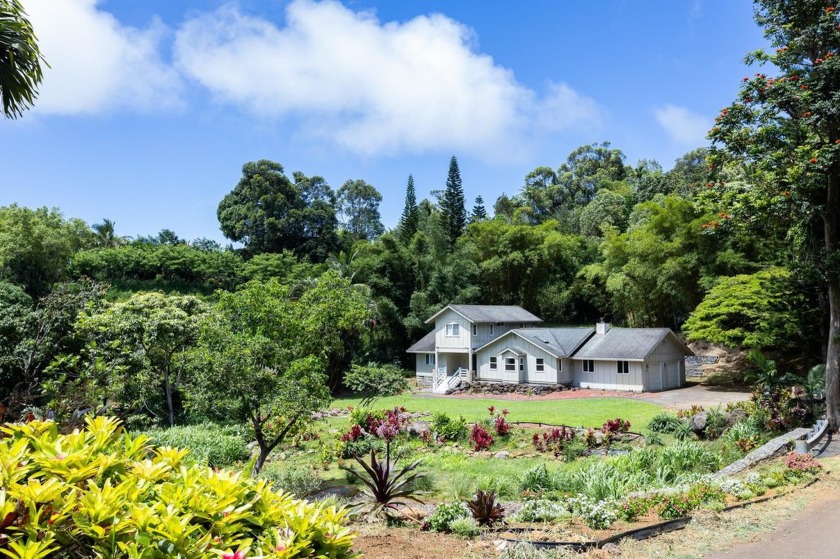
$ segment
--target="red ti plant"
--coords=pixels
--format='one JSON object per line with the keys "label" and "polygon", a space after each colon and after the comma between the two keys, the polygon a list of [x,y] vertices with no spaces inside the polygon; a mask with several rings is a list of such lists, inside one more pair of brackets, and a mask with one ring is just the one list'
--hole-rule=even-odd
{"label": "red ti plant", "polygon": [[493,443],[493,437],[479,422],[473,425],[470,435],[469,441],[473,446],[475,451],[480,451],[488,449]]}

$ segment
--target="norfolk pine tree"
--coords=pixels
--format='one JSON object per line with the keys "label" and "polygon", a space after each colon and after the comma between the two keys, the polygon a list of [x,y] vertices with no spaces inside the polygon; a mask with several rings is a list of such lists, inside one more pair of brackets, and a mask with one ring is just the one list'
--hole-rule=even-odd
{"label": "norfolk pine tree", "polygon": [[457,240],[463,233],[467,220],[467,215],[465,207],[465,201],[458,163],[454,154],[451,158],[450,163],[446,186],[441,203],[441,218],[451,246],[453,246]]}

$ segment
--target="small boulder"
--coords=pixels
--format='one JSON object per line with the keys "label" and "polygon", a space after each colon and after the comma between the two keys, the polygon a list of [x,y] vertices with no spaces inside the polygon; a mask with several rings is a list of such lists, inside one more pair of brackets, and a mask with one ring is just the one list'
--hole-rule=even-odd
{"label": "small boulder", "polygon": [[505,451],[499,451],[493,455],[493,458],[498,459],[506,459],[510,457],[509,452]]}
{"label": "small boulder", "polygon": [[705,431],[707,423],[708,416],[707,412],[703,411],[696,414],[690,418],[689,423],[691,429],[696,435],[701,436]]}
{"label": "small boulder", "polygon": [[423,436],[423,433],[430,433],[430,423],[423,421],[417,421],[410,424],[407,429],[408,434],[414,436],[419,437]]}
{"label": "small boulder", "polygon": [[740,421],[748,419],[748,414],[742,408],[736,408],[727,414],[727,426],[730,427],[734,425]]}

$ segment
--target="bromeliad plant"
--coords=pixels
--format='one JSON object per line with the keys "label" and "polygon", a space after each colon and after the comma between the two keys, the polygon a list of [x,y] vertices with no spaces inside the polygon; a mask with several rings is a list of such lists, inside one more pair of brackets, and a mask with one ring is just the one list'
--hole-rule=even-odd
{"label": "bromeliad plant", "polygon": [[22,425],[4,425],[0,429],[0,555],[31,558],[123,557],[131,559],[230,557],[275,557],[287,559],[309,557],[351,558],[352,532],[344,526],[347,511],[307,503],[272,490],[266,481],[256,481],[233,472],[189,464],[186,450],[152,447],[145,436],[134,437],[123,432],[117,420],[101,417],[86,419],[87,428],[62,436],[55,423],[37,421]]}
{"label": "bromeliad plant", "polygon": [[415,489],[415,483],[427,474],[416,471],[422,461],[420,459],[402,468],[397,467],[400,456],[391,459],[391,442],[398,432],[398,428],[384,421],[377,429],[377,435],[385,440],[385,460],[378,460],[374,450],[370,450],[370,459],[369,463],[356,454],[352,456],[362,469],[358,470],[352,467],[340,466],[351,478],[359,481],[366,487],[363,491],[367,501],[358,504],[356,508],[358,512],[367,512],[376,517],[381,516],[389,518],[403,506],[408,505],[407,501],[422,502],[417,496],[420,492]]}

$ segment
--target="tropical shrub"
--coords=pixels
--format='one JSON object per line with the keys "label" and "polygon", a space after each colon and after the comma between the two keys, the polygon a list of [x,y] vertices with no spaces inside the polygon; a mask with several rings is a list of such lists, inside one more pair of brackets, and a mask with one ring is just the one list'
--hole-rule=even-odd
{"label": "tropical shrub", "polygon": [[660,496],[659,509],[658,513],[661,518],[667,520],[671,520],[687,516],[690,512],[696,508],[696,504],[687,493],[677,493]]}
{"label": "tropical shrub", "polygon": [[397,467],[399,456],[391,460],[391,442],[397,432],[389,431],[388,423],[384,423],[377,429],[386,442],[384,460],[378,460],[374,451],[370,450],[370,464],[356,454],[352,457],[361,466],[361,470],[345,466],[340,466],[350,477],[363,483],[365,487],[363,493],[365,500],[358,508],[373,515],[383,515],[387,517],[396,512],[409,501],[423,503],[417,496],[416,482],[420,478],[424,477],[424,473],[416,471],[422,461],[418,460],[402,468]]}
{"label": "tropical shrub", "polygon": [[125,434],[115,418],[86,418],[86,428],[61,436],[55,423],[45,422],[3,426],[0,447],[0,515],[3,519],[0,535],[12,557],[45,557],[48,551],[58,558],[95,557],[151,557],[265,556],[289,558],[320,556],[350,558],[353,533],[345,527],[346,511],[296,500],[290,495],[273,491],[266,480],[252,480],[233,472],[189,464],[187,451],[168,447],[152,448],[147,437]]}
{"label": "tropical shrub", "polygon": [[451,523],[456,519],[469,517],[470,513],[464,504],[460,502],[444,503],[438,505],[427,520],[428,529],[437,532],[449,532]]}
{"label": "tropical shrub", "polygon": [[544,464],[540,464],[524,472],[522,476],[519,484],[522,491],[538,493],[552,490],[555,488],[549,472]]}
{"label": "tropical shrub", "polygon": [[164,429],[157,429],[144,432],[152,444],[159,446],[169,446],[179,448],[186,448],[190,450],[190,458],[200,464],[212,467],[223,467],[248,460],[250,456],[243,434],[233,427],[216,425],[211,423],[198,424],[200,425],[182,426],[177,426]]}
{"label": "tropical shrub", "polygon": [[647,426],[650,431],[658,433],[672,433],[680,427],[680,425],[685,422],[678,417],[668,412],[660,412],[651,419]]}
{"label": "tropical shrub", "polygon": [[786,456],[785,463],[788,469],[795,472],[808,473],[815,473],[820,470],[822,466],[820,464],[813,456],[807,453],[801,453],[791,452]]}
{"label": "tropical shrub", "polygon": [[495,523],[503,521],[504,515],[504,508],[500,506],[493,491],[487,492],[482,490],[478,490],[473,498],[466,503],[472,517],[479,525],[486,526],[490,526]]}
{"label": "tropical shrub", "polygon": [[477,536],[481,533],[479,524],[473,517],[463,517],[453,520],[449,525],[449,530],[455,535],[464,538],[472,538]]}
{"label": "tropical shrub", "polygon": [[482,451],[488,449],[493,443],[493,438],[484,426],[479,423],[475,423],[472,428],[469,440],[475,451]]}
{"label": "tropical shrub", "polygon": [[562,453],[568,442],[572,441],[575,437],[575,432],[573,428],[565,427],[557,427],[549,428],[541,434],[535,432],[532,437],[532,443],[536,450],[543,452],[551,452],[556,456]]}
{"label": "tropical shrub", "polygon": [[259,478],[267,480],[275,490],[291,494],[299,498],[307,497],[320,489],[322,481],[313,469],[303,464],[293,464],[283,461],[271,461],[262,469]]}
{"label": "tropical shrub", "polygon": [[609,500],[594,500],[584,496],[570,499],[576,513],[587,526],[593,529],[606,529],[619,519],[614,506]]}
{"label": "tropical shrub", "polygon": [[434,413],[431,425],[431,429],[438,437],[442,437],[447,441],[455,441],[462,440],[467,434],[466,420],[462,415],[457,418],[452,418],[443,412]]}
{"label": "tropical shrub", "polygon": [[617,508],[617,515],[623,520],[631,522],[642,516],[646,515],[655,504],[655,500],[649,497],[643,496],[631,496],[619,504]]}
{"label": "tropical shrub", "polygon": [[546,499],[536,499],[524,502],[523,506],[514,516],[515,520],[521,522],[554,522],[559,520],[571,518],[572,514],[572,510],[561,502],[556,502]]}
{"label": "tropical shrub", "polygon": [[720,407],[716,407],[709,410],[706,415],[706,425],[704,431],[705,437],[710,440],[715,440],[723,434],[727,427],[727,416]]}
{"label": "tropical shrub", "polygon": [[505,419],[509,412],[507,409],[503,409],[499,414],[496,414],[495,406],[490,406],[488,410],[490,414],[490,423],[497,436],[502,437],[506,437],[510,432],[512,428],[511,424]]}

